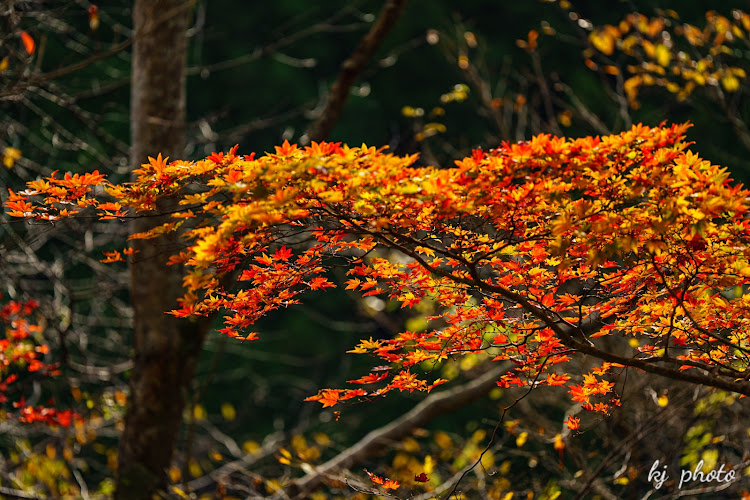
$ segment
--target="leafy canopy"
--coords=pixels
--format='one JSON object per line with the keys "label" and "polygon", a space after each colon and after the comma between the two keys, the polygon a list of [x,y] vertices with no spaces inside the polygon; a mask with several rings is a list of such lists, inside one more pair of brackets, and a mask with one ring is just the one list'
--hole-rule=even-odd
{"label": "leafy canopy", "polygon": [[[303,149],[287,143],[262,156],[215,153],[201,161],[168,161],[160,156],[141,166],[133,182],[114,186],[101,173],[56,175],[28,183],[26,191],[12,192],[5,206],[10,215],[54,223],[63,217],[82,216],[91,208],[100,219],[123,219],[162,213],[166,223],[130,239],[177,238],[185,245],[168,263],[185,265],[185,294],[173,315],[182,317],[224,314],[222,333],[249,341],[258,337],[247,329],[268,312],[297,303],[302,291],[334,288],[333,269],[346,269],[345,289],[402,303],[400,307],[433,304],[426,331],[405,331],[388,340],[364,340],[350,352],[374,355],[382,366],[352,382],[354,389],[324,389],[311,398],[328,407],[352,398],[382,396],[392,390],[427,391],[444,382],[421,369],[459,355],[484,353],[493,360],[511,360],[516,368],[497,381],[500,386],[566,386],[571,398],[593,411],[608,412],[619,403],[615,389],[616,377],[630,367],[676,379],[749,394],[750,284],[750,224],[746,218],[748,191],[731,183],[727,171],[689,152],[685,124],[655,127],[638,126],[617,135],[571,139],[540,135],[519,144],[505,143],[489,153],[477,150],[448,169],[415,166],[416,156],[398,157],[372,147],[350,147],[335,143],[315,143]],[[600,366],[581,374],[570,361],[582,354],[601,360]],[[105,261],[122,260],[134,250],[109,252]]]}

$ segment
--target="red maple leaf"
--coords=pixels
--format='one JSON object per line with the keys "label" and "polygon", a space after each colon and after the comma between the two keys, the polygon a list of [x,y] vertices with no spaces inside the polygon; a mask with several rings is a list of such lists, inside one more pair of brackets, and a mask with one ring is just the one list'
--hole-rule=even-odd
{"label": "red maple leaf", "polygon": [[280,249],[276,250],[276,251],[273,256],[274,260],[286,261],[290,258],[292,254],[292,250],[286,247],[287,246],[282,246]]}
{"label": "red maple leaf", "polygon": [[430,479],[428,477],[425,472],[423,472],[419,474],[414,476],[414,481],[416,482],[420,482],[424,483],[429,482]]}
{"label": "red maple leaf", "polygon": [[384,380],[389,375],[386,373],[377,374],[373,373],[364,376],[358,379],[354,380],[349,380],[348,383],[361,384],[369,384],[378,382]]}

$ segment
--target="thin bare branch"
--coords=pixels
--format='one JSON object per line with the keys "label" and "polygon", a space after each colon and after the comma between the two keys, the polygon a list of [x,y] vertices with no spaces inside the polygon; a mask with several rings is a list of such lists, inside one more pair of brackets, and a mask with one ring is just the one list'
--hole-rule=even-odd
{"label": "thin bare branch", "polygon": [[343,63],[337,80],[330,89],[325,106],[317,120],[309,127],[305,135],[307,140],[314,141],[320,141],[327,138],[341,114],[353,83],[385,39],[401,15],[406,4],[406,0],[388,0],[379,17],[370,30],[363,38],[351,56]]}

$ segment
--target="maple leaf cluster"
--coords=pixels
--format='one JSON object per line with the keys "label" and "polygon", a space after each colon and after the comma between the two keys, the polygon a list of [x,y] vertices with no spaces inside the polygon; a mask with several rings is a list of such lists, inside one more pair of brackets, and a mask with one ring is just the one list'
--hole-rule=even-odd
{"label": "maple leaf cluster", "polygon": [[[185,295],[174,316],[224,314],[225,334],[247,340],[258,337],[247,329],[266,313],[298,303],[301,292],[332,289],[331,269],[346,268],[346,289],[413,307],[425,301],[438,305],[425,332],[403,331],[390,340],[364,340],[350,352],[371,354],[385,367],[352,382],[357,389],[325,389],[310,398],[328,406],[355,398],[382,396],[393,390],[426,392],[446,381],[426,379],[419,368],[467,354],[485,354],[492,360],[513,362],[515,367],[497,382],[504,387],[562,386],[587,409],[607,413],[618,404],[616,379],[627,367],[750,395],[750,294],[750,223],[747,219],[747,190],[731,182],[728,172],[690,152],[684,136],[688,124],[654,127],[639,125],[618,135],[572,139],[541,135],[517,144],[506,143],[488,152],[477,150],[451,168],[415,167],[416,156],[399,157],[372,147],[322,143],[300,148],[287,142],[262,156],[238,156],[236,148],[198,161],[171,161],[158,156],[137,170],[134,182],[114,186],[99,174],[54,176],[29,183],[25,192],[11,192],[5,207],[10,215],[52,221],[88,208],[104,219],[136,217],[155,211],[163,199],[180,208],[164,214],[169,221],[132,239],[148,239],[174,233],[184,242],[184,250],[168,261],[185,266]],[[581,353],[603,361],[589,373],[576,374],[568,362]],[[118,260],[123,254],[110,254],[107,259]]]}
{"label": "maple leaf cluster", "polygon": [[382,486],[385,489],[390,490],[394,490],[400,488],[400,483],[396,480],[391,479],[378,476],[365,469],[366,474],[367,474],[371,481]]}
{"label": "maple leaf cluster", "polygon": [[14,401],[8,396],[19,391],[16,387],[26,372],[44,376],[55,376],[60,373],[56,365],[45,363],[42,358],[49,350],[48,345],[35,342],[32,335],[41,333],[41,327],[30,322],[28,318],[38,306],[34,300],[24,302],[8,301],[0,309],[0,323],[3,327],[4,335],[0,340],[0,404],[12,403],[12,407],[18,409],[19,420],[26,423],[39,422],[51,425],[69,426],[81,417],[71,410],[60,410],[53,407],[35,406],[27,405],[23,396]]}

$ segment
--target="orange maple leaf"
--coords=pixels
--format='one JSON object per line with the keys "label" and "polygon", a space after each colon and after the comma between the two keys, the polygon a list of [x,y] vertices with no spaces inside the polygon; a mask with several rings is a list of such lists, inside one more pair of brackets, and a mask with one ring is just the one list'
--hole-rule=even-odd
{"label": "orange maple leaf", "polygon": [[570,416],[569,416],[567,420],[565,422],[569,429],[574,430],[574,431],[579,429],[580,425],[580,419],[576,417]]}
{"label": "orange maple leaf", "polygon": [[547,377],[546,381],[548,385],[553,386],[561,386],[565,384],[571,377],[566,374],[549,373]]}
{"label": "orange maple leaf", "polygon": [[354,290],[360,285],[361,281],[357,278],[353,278],[346,281],[347,286],[346,286],[345,290]]}
{"label": "orange maple leaf", "polygon": [[271,257],[270,257],[265,253],[264,253],[259,257],[257,257],[254,259],[262,264],[269,266],[274,263],[272,262],[275,260]]}
{"label": "orange maple leaf", "polygon": [[298,151],[297,144],[290,145],[289,141],[285,140],[281,147],[275,145],[275,150],[277,155],[284,156],[288,156],[297,151]]}
{"label": "orange maple leaf", "polygon": [[323,408],[334,406],[338,403],[340,396],[341,390],[336,390],[326,389],[320,391],[317,395],[306,398],[305,401],[316,401],[320,402],[323,406]]}
{"label": "orange maple leaf", "polygon": [[120,251],[104,251],[105,259],[101,259],[100,262],[104,263],[108,263],[121,262],[125,260],[122,255]]}
{"label": "orange maple leaf", "polygon": [[394,490],[399,488],[400,484],[398,481],[378,476],[364,469],[368,476],[369,476],[370,480],[386,489],[392,489]]}
{"label": "orange maple leaf", "polygon": [[33,54],[35,50],[36,46],[34,39],[25,31],[20,31],[20,35],[24,48],[29,55]]}
{"label": "orange maple leaf", "polygon": [[369,384],[378,382],[384,380],[389,375],[386,373],[377,374],[375,373],[371,373],[358,379],[354,380],[349,380],[348,383],[361,384]]}
{"label": "orange maple leaf", "polygon": [[158,158],[148,157],[149,164],[154,170],[156,174],[161,174],[167,166],[167,162],[170,157],[163,158],[160,152],[157,157]]}
{"label": "orange maple leaf", "polygon": [[315,290],[335,287],[335,285],[327,280],[326,278],[318,276],[311,280],[309,286],[311,290]]}

